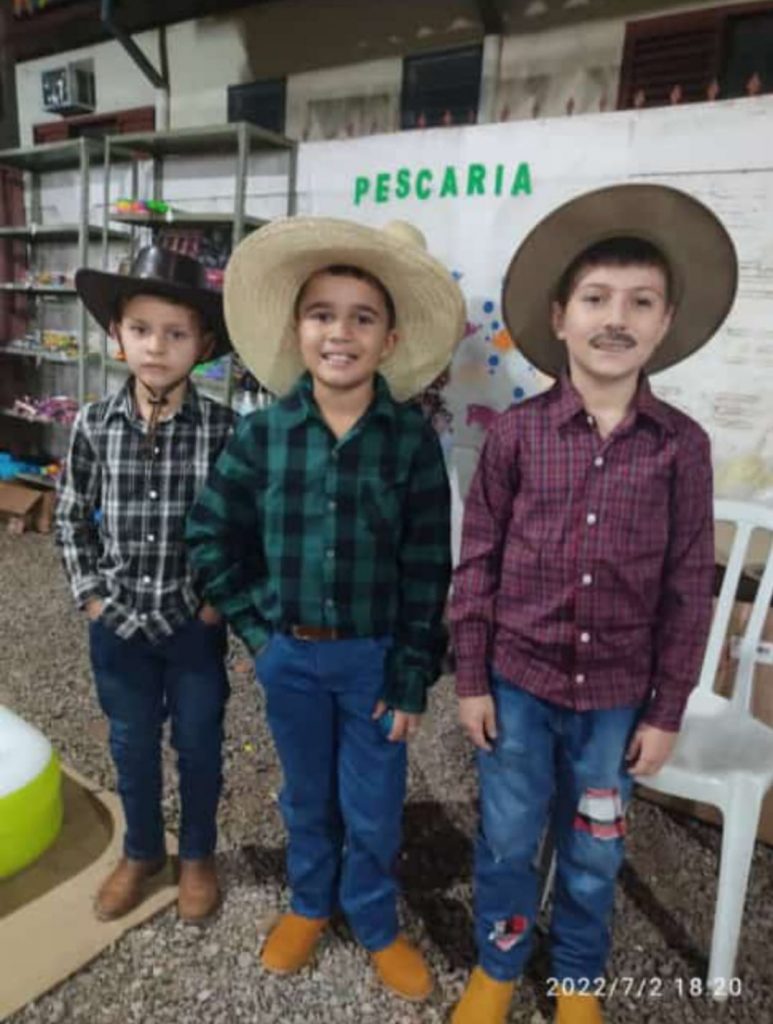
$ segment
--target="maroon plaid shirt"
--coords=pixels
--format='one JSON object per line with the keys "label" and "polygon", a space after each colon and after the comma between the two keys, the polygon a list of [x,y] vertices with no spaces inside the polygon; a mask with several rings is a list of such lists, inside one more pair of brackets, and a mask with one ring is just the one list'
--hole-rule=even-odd
{"label": "maroon plaid shirt", "polygon": [[641,380],[630,415],[604,440],[567,377],[548,391],[500,415],[489,431],[466,503],[461,559],[455,575],[451,615],[457,663],[457,687],[460,697],[488,694],[488,666],[515,684],[545,700],[580,711],[649,703],[645,721],[664,729],[678,730],[688,695],[697,680],[710,625],[714,560],[711,462],[708,436],[694,421],[653,396],[645,378]]}

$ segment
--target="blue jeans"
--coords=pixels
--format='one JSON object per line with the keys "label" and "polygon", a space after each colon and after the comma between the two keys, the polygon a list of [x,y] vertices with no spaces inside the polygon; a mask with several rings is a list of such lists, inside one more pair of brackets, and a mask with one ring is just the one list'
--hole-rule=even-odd
{"label": "blue jeans", "polygon": [[167,715],[171,721],[171,743],[178,756],[181,811],[180,857],[197,860],[213,854],[216,843],[216,814],[222,781],[222,722],[229,686],[224,663],[226,635],[224,626],[209,626],[194,618],[159,643],[152,643],[140,633],[123,640],[98,620],[90,624],[91,659],[99,702],[110,723],[110,747],[118,778],[118,788],[126,819],[124,853],[132,859],[155,859],[164,855],[164,829],[161,808],[162,784],[161,757],[162,726]]}
{"label": "blue jeans", "polygon": [[534,865],[540,841],[551,813],[556,846],[556,877],[550,933],[553,976],[563,981],[602,977],[608,955],[616,878],[623,859],[624,814],[634,783],[624,764],[626,750],[641,709],[628,707],[579,713],[539,699],[493,673],[492,694],[496,705],[498,736],[492,753],[479,752],[481,823],[476,845],[475,870],[475,926],[479,963],[491,977],[505,982],[519,977],[528,958],[539,895],[539,879]]}
{"label": "blue jeans", "polygon": [[339,903],[359,941],[370,951],[380,950],[396,939],[398,928],[395,866],[400,844],[407,761],[405,743],[389,743],[371,715],[384,687],[384,656],[390,640],[369,638],[307,642],[277,632],[256,659],[256,673],[265,690],[267,715],[285,777],[280,804],[288,836],[287,866],[294,913],[311,918],[329,917]]}

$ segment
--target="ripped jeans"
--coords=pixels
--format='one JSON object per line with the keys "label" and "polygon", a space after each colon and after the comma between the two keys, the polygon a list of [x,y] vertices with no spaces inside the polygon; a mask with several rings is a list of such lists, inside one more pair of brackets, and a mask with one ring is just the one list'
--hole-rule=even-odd
{"label": "ripped jeans", "polygon": [[564,982],[602,978],[609,950],[616,878],[623,859],[624,814],[634,783],[625,766],[625,752],[641,711],[638,707],[579,712],[543,701],[492,673],[491,690],[496,705],[498,736],[493,752],[478,753],[481,819],[475,854],[475,929],[479,963],[490,976],[501,981],[515,980],[522,972],[530,950],[539,893],[539,878],[534,866],[540,841],[552,808],[557,864],[550,935],[553,976]]}

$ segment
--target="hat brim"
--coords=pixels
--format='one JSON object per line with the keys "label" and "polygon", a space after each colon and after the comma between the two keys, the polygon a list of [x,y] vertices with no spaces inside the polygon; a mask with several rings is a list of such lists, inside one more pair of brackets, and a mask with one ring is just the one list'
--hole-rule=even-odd
{"label": "hat brim", "polygon": [[548,215],[527,235],[510,263],[504,279],[502,299],[503,316],[516,346],[533,365],[551,376],[558,377],[566,367],[565,344],[554,336],[551,318],[553,292],[565,270],[582,251],[595,243],[616,237],[633,236],[647,240],[659,248],[670,264],[674,285],[672,326],[646,366],[647,372],[657,372],[682,361],[706,343],[717,331],[732,306],[738,283],[738,263],[734,245],[723,225],[710,209],[691,196],[670,187],[651,184],[622,184],[590,192],[571,200]]}
{"label": "hat brim", "polygon": [[396,401],[404,401],[422,392],[445,370],[464,331],[466,316],[464,300],[456,281],[444,266],[422,248],[386,231],[332,218],[298,217],[275,221],[244,239],[233,253],[226,269],[224,293],[226,323],[235,348],[250,371],[268,390],[278,395],[289,391],[304,370],[295,330],[294,309],[298,294],[309,276],[329,265],[351,265],[375,275],[391,295],[396,311],[397,344],[380,369]]}
{"label": "hat brim", "polygon": [[104,330],[109,332],[118,301],[140,294],[153,295],[192,307],[200,313],[210,331],[215,335],[215,346],[205,361],[216,359],[232,351],[224,316],[222,295],[214,290],[188,287],[151,278],[139,278],[121,274],[82,268],[76,272],[75,279],[76,290],[87,309]]}

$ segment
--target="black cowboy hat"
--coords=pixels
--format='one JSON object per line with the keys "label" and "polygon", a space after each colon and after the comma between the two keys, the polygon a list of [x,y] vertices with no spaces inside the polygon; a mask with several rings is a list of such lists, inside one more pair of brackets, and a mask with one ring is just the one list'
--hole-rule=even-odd
{"label": "black cowboy hat", "polygon": [[224,318],[222,295],[207,286],[205,268],[199,261],[189,256],[152,244],[139,250],[128,272],[124,274],[81,268],[75,274],[75,286],[80,297],[91,314],[106,331],[110,329],[119,301],[140,294],[148,294],[170,299],[196,309],[203,318],[206,326],[215,336],[215,346],[206,361],[228,354],[231,346]]}

